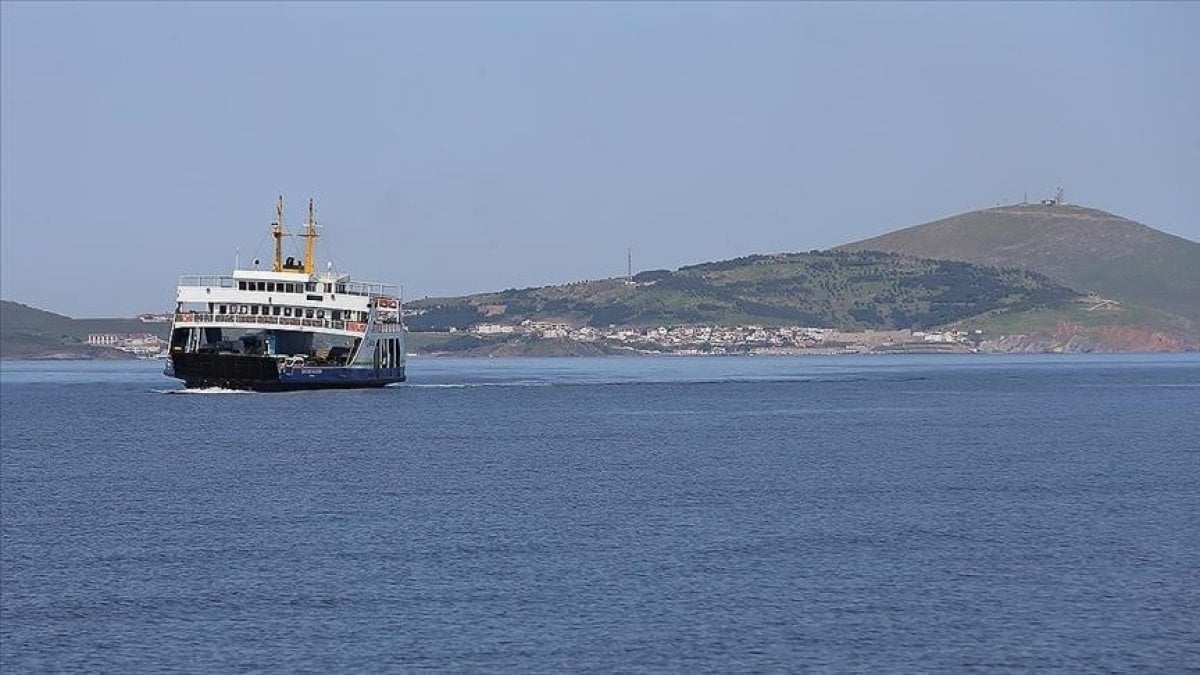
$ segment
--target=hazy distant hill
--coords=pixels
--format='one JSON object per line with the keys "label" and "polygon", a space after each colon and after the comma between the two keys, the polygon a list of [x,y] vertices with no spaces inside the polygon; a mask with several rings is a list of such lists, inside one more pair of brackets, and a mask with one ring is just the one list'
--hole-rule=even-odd
{"label": "hazy distant hill", "polygon": [[0,301],[0,358],[19,358],[23,356],[39,355],[57,349],[61,349],[71,338],[68,328],[71,320],[67,317],[8,301]]}
{"label": "hazy distant hill", "polygon": [[1178,315],[1194,322],[1200,321],[1200,243],[1172,235],[1106,212],[1077,205],[1012,205],[966,213],[838,247],[842,250],[862,251],[875,250],[924,257],[967,261],[990,266],[1013,267],[1040,272],[1078,291],[1096,293],[1139,306]]}
{"label": "hazy distant hill", "polygon": [[[765,325],[798,325],[852,330],[960,326],[994,336],[1055,336],[1056,344],[1080,344],[1100,349],[1197,348],[1200,344],[1200,244],[1101,211],[1067,205],[1020,205],[970,212],[822,252],[760,255],[638,274],[632,280],[612,279],[408,302],[409,328],[417,332],[468,328],[482,323],[515,324],[524,320],[594,326]],[[152,332],[166,338],[167,324],[145,324],[133,319],[73,319],[4,300],[0,310],[0,356],[99,355],[82,343],[89,332]],[[1101,296],[1081,303],[1083,293]]]}
{"label": "hazy distant hill", "polygon": [[615,279],[450,298],[432,298],[409,303],[406,308],[420,313],[408,320],[412,331],[462,329],[481,322],[515,323],[525,319],[601,326],[614,325],[752,324],[827,327],[846,329],[934,327],[990,312],[1006,312],[1068,305],[1078,294],[1035,273],[989,268],[961,262],[928,260],[883,253],[813,252],[754,256],[681,268],[641,273],[630,282]]}
{"label": "hazy distant hill", "polygon": [[152,324],[144,323],[136,319],[75,319],[3,299],[0,303],[0,358],[14,358],[56,356],[82,358],[129,358],[128,354],[112,349],[91,347],[85,343],[88,334],[102,332],[125,333],[153,333],[165,338],[169,329],[166,323]]}

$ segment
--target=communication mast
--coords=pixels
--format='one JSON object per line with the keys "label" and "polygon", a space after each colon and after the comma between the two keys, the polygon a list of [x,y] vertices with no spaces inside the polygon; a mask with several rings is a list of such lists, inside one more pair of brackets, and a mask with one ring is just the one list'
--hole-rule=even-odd
{"label": "communication mast", "polygon": [[314,200],[310,199],[308,210],[308,216],[305,233],[299,236],[306,237],[305,248],[304,273],[311,275],[315,273],[315,250],[314,252],[315,239],[319,236],[317,230],[317,224],[315,218]]}
{"label": "communication mast", "polygon": [[284,227],[284,208],[282,195],[280,195],[276,207],[276,219],[272,226],[271,233],[274,240],[274,248],[273,271],[278,272],[283,271],[282,248],[282,239],[285,234]]}

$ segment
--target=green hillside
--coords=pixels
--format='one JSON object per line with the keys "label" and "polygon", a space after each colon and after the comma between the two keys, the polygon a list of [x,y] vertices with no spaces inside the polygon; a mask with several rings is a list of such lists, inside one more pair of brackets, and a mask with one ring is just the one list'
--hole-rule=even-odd
{"label": "green hillside", "polygon": [[969,212],[838,247],[846,251],[882,251],[914,256],[965,261],[989,266],[1014,267],[1038,272],[1081,292],[1092,292],[1141,307],[1175,315],[1193,322],[1200,322],[1200,243],[1171,235],[1104,211],[1072,205],[1033,205],[1023,204]]}
{"label": "green hillside", "polygon": [[128,354],[114,349],[91,347],[85,343],[88,333],[153,333],[165,339],[169,330],[168,324],[162,323],[150,324],[134,319],[76,319],[31,307],[20,303],[5,300],[0,302],[0,358],[9,359],[52,355],[80,358],[129,358]]}
{"label": "green hillside", "polygon": [[[1167,343],[1188,349],[1200,346],[1200,244],[1097,210],[1073,205],[1023,205],[974,211],[821,252],[760,255],[639,274],[632,279],[611,279],[446,298],[429,298],[405,304],[413,348],[454,347],[493,350],[513,342],[512,334],[464,337],[446,332],[486,324],[517,324],[526,321],[568,324],[573,327],[722,325],[807,326],[845,330],[954,328],[980,331],[985,335],[1089,335],[1090,345],[1117,344],[1123,349],[1157,348]],[[165,338],[169,326],[128,319],[73,319],[5,300],[0,307],[0,357],[59,356],[107,356],[114,350],[96,350],[84,344],[88,332],[153,332]],[[538,342],[535,348],[555,352],[579,348]]]}
{"label": "green hillside", "polygon": [[517,323],[525,319],[597,326],[621,325],[640,326],[695,324],[722,324],[800,325],[848,330],[935,327],[989,312],[1000,313],[1066,305],[1078,294],[1033,272],[983,267],[962,262],[921,259],[879,252],[813,252],[754,256],[681,268],[676,271],[643,272],[629,281],[615,279],[450,298],[435,298],[408,303],[412,331],[463,329],[479,323]]}

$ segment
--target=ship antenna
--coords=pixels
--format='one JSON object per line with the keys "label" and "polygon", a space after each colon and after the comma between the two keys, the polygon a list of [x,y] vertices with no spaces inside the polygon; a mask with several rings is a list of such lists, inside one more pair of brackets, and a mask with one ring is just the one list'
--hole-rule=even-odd
{"label": "ship antenna", "polygon": [[278,272],[283,271],[282,262],[282,239],[284,235],[284,207],[282,194],[280,195],[276,206],[276,219],[272,226],[271,234],[274,240],[274,252],[273,271]]}
{"label": "ship antenna", "polygon": [[318,236],[316,226],[314,204],[314,200],[310,198],[306,231],[304,235],[306,237],[305,254],[305,273],[310,275],[315,272],[315,261],[314,252],[315,238]]}

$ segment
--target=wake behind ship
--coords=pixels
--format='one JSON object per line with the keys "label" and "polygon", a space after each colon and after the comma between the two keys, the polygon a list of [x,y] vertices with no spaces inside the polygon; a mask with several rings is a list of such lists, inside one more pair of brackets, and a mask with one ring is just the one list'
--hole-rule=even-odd
{"label": "wake behind ship", "polygon": [[280,197],[271,231],[275,245],[272,269],[235,269],[231,276],[183,276],[178,284],[166,375],[182,380],[186,388],[223,388],[262,391],[280,391],[304,389],[377,387],[405,380],[404,326],[398,287],[386,284],[352,281],[348,275],[315,271],[314,249],[317,228],[311,199],[305,230],[297,236],[304,238],[304,261],[283,257],[283,239],[290,235],[284,230],[283,201]]}

